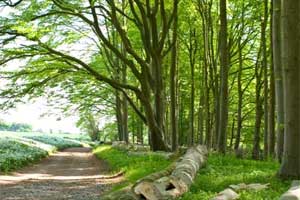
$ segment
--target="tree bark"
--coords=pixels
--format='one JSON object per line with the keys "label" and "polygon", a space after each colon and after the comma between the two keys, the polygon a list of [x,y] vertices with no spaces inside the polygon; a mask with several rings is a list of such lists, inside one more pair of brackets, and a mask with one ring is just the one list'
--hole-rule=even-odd
{"label": "tree bark", "polygon": [[177,67],[177,20],[178,22],[177,9],[178,1],[174,0],[174,12],[173,33],[173,45],[171,58],[170,77],[170,98],[171,96],[170,105],[170,110],[171,108],[170,115],[171,124],[172,144],[172,151],[176,151],[178,148],[178,121],[176,107],[177,109],[176,87],[176,83],[177,75],[176,71]]}
{"label": "tree bark", "polygon": [[189,54],[190,69],[191,75],[191,86],[190,95],[191,93],[190,100],[190,107],[189,116],[190,114],[189,125],[190,133],[188,137],[188,143],[191,147],[194,143],[194,137],[195,139],[194,129],[194,120],[195,110],[194,112],[195,106],[195,58],[197,49],[196,40],[196,32],[195,28],[190,28],[189,33],[189,46],[188,44]]}
{"label": "tree bark", "polygon": [[[271,50],[271,54],[270,77],[270,89],[269,108],[269,114],[268,121],[269,129],[268,127],[269,133],[269,139],[268,152],[268,156],[274,158],[275,152],[275,127],[275,86],[274,67],[274,61],[273,63],[274,57],[273,59],[274,54],[272,53],[275,52]],[[271,44],[270,46],[272,50],[273,44],[273,33],[272,35],[273,29],[272,30],[273,22],[273,17],[272,13],[274,8],[273,4],[273,0],[271,3],[271,7],[270,28],[271,26],[270,31]]]}
{"label": "tree bark", "polygon": [[299,146],[300,140],[300,39],[300,28],[299,24],[300,18],[300,2],[297,0],[290,0],[288,1],[282,1],[282,37],[283,41],[282,52],[282,56],[284,87],[284,98],[285,120],[285,128],[284,149],[283,160],[278,174],[283,178],[291,178],[300,179],[300,150]]}
{"label": "tree bark", "polygon": [[260,65],[259,65],[261,46],[257,55],[257,59],[255,67],[256,88],[255,91],[255,127],[253,143],[252,156],[252,158],[256,160],[260,159],[260,138],[261,122],[263,114],[263,108],[262,106],[263,102],[261,97],[262,81],[262,69],[260,69]]}
{"label": "tree bark", "polygon": [[283,78],[282,72],[281,49],[281,35],[280,37],[281,29],[280,19],[281,15],[281,0],[273,0],[273,21],[272,25],[273,41],[273,57],[274,67],[275,85],[276,101],[277,115],[276,122],[277,148],[277,152],[276,152],[278,160],[281,162],[283,152],[284,136],[284,111]]}
{"label": "tree bark", "polygon": [[122,105],[121,102],[119,91],[114,92],[117,94],[115,94],[116,102],[116,115],[118,131],[118,139],[119,141],[123,141],[124,140],[123,133],[123,122],[121,106]]}
{"label": "tree bark", "polygon": [[268,155],[268,133],[269,135],[268,128],[268,82],[268,72],[267,53],[267,46],[266,31],[268,19],[268,0],[264,0],[264,15],[262,23],[262,34],[261,32],[262,38],[262,62],[263,66],[264,88],[264,159],[266,159]]}
{"label": "tree bark", "polygon": [[243,59],[241,43],[241,38],[240,36],[238,45],[239,51],[239,67],[237,85],[238,83],[238,104],[237,121],[237,133],[234,148],[236,150],[240,149],[239,148],[241,138],[242,122],[243,121],[242,114],[243,98],[242,81],[243,63]]}
{"label": "tree bark", "polygon": [[[136,194],[144,199],[151,200],[172,199],[180,196],[184,193],[187,192],[195,177],[199,169],[205,165],[207,158],[207,150],[205,146],[197,145],[199,146],[189,148],[184,156],[181,157],[180,161],[176,163],[174,168],[172,167],[159,173],[155,173],[154,175],[151,175],[136,184],[133,188],[133,190]],[[171,171],[168,169],[172,169]]]}
{"label": "tree bark", "polygon": [[220,57],[221,73],[220,78],[221,76],[220,98],[220,114],[219,112],[220,126],[218,136],[218,151],[224,154],[226,153],[227,139],[227,134],[228,112],[228,74],[229,68],[228,61],[227,28],[227,11],[226,0],[220,0],[220,24],[221,22],[220,29]]}

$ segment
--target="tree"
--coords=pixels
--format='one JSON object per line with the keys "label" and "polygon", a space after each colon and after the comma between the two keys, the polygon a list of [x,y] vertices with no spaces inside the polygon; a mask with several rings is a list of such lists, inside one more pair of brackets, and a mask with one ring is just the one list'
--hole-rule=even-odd
{"label": "tree", "polygon": [[176,110],[177,104],[176,92],[177,80],[176,74],[177,68],[177,52],[178,44],[177,40],[178,20],[178,16],[177,11],[178,13],[178,7],[177,9],[178,4],[177,0],[174,0],[174,13],[173,34],[173,43],[171,59],[170,76],[170,99],[171,97],[170,104],[170,108],[171,112],[170,116],[171,124],[172,144],[172,151],[176,151],[178,148],[178,125],[177,120],[178,122],[177,112],[177,108]]}
{"label": "tree", "polygon": [[81,128],[82,131],[87,132],[90,137],[92,141],[99,141],[100,137],[100,133],[99,124],[98,122],[93,115],[94,114],[88,113],[82,113],[80,120],[78,121],[76,125]]}
{"label": "tree", "polygon": [[[18,38],[23,37],[33,45],[25,45],[20,49],[12,49],[8,50],[8,47],[3,49],[3,64],[15,59],[33,57],[37,57],[41,60],[54,60],[60,64],[63,63],[63,67],[64,73],[81,72],[93,77],[100,82],[104,82],[125,94],[129,91],[133,92],[143,105],[145,117],[137,107],[130,103],[129,96],[126,97],[130,104],[148,126],[151,134],[151,146],[153,150],[167,150],[168,148],[164,140],[165,112],[164,98],[163,69],[162,65],[164,57],[168,54],[169,50],[166,41],[170,28],[174,18],[174,9],[166,8],[164,1],[147,2],[145,4],[138,0],[129,0],[127,10],[132,16],[122,11],[118,2],[114,1],[102,2],[88,1],[88,7],[83,7],[81,1],[75,1],[71,3],[56,0],[52,0],[49,4],[45,1],[39,3],[34,1],[28,8],[24,9],[25,5],[20,4],[19,6],[23,6],[24,11],[21,16],[16,16],[13,20],[3,19],[2,21],[4,25],[1,29],[1,35],[5,38],[3,44],[6,44]],[[110,78],[81,58],[76,57],[67,52],[63,52],[56,48],[69,39],[57,41],[48,39],[45,43],[42,38],[51,38],[60,31],[54,33],[54,24],[61,28],[70,25],[76,28],[76,23],[94,33],[98,41],[91,40],[99,46],[103,45],[115,54],[128,68],[133,76],[137,81],[138,85],[125,84]],[[120,49],[111,42],[101,28],[102,17],[108,20],[116,31],[127,54],[126,57]],[[142,42],[142,46],[136,46],[127,31],[123,29],[121,21],[124,17],[129,21],[130,25],[138,33],[137,35]],[[53,73],[53,77],[47,77],[43,80],[31,85],[30,91],[37,85],[44,85],[56,78],[61,78],[61,73]],[[32,27],[32,22],[47,24],[47,27]],[[40,10],[33,6],[31,6],[37,4],[45,8]],[[139,53],[141,48],[145,55]],[[56,22],[57,17],[61,19]],[[25,90],[23,94],[28,93]],[[55,72],[56,68],[51,71]],[[70,21],[69,25],[66,21]],[[66,37],[62,35],[58,37]]]}
{"label": "tree", "polygon": [[282,57],[284,88],[284,95],[285,125],[284,151],[283,158],[279,174],[283,178],[293,178],[300,179],[300,152],[299,148],[300,136],[300,65],[300,53],[299,37],[300,29],[299,23],[300,15],[299,10],[300,6],[300,2],[296,0],[292,0],[288,1],[282,1]]}
{"label": "tree", "polygon": [[279,161],[281,161],[283,152],[284,136],[284,105],[283,82],[282,65],[281,56],[281,35],[280,37],[281,29],[281,25],[280,21],[281,13],[281,1],[279,0],[273,0],[273,17],[272,30],[273,38],[272,36],[273,42],[273,58],[274,68],[275,84],[275,88],[277,115],[276,121],[277,123],[276,131],[277,139],[277,157]]}
{"label": "tree", "polygon": [[228,112],[228,72],[229,68],[228,63],[228,57],[227,36],[227,11],[226,0],[220,0],[220,58],[221,72],[220,76],[221,80],[220,93],[220,111],[219,115],[220,125],[218,131],[219,131],[218,136],[218,148],[219,152],[226,153],[227,139],[227,134]]}

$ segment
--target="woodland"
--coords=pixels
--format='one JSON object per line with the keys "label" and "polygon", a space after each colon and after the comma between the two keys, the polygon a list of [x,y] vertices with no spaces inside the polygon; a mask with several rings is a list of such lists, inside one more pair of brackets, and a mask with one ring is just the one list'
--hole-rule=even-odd
{"label": "woodland", "polygon": [[[208,164],[222,158],[226,162],[248,163],[273,162],[272,174],[280,184],[287,180],[300,180],[300,44],[300,1],[296,0],[108,0],[1,0],[0,7],[0,109],[8,110],[20,104],[32,101],[41,97],[46,98],[48,105],[68,116],[77,114],[81,117],[76,124],[88,133],[93,141],[112,142],[121,146],[135,146],[149,147],[151,152],[167,152],[178,154],[187,148],[186,159],[194,159],[200,164],[208,152]],[[99,122],[104,117],[108,121],[101,127]],[[156,197],[145,197],[145,199],[163,199]],[[201,163],[191,177],[195,177]],[[260,199],[277,199],[264,196]],[[201,178],[196,179],[196,183],[201,182]],[[137,185],[133,185],[136,193]]]}

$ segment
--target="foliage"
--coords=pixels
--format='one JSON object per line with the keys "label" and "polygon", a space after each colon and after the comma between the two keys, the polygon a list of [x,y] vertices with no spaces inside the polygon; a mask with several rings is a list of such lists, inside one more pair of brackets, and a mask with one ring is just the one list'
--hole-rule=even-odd
{"label": "foliage", "polygon": [[219,192],[223,190],[232,184],[247,183],[245,184],[256,183],[270,183],[270,188],[268,189],[257,192],[251,191],[245,191],[240,193],[240,199],[247,200],[271,200],[276,199],[288,189],[290,185],[290,181],[283,181],[276,177],[276,171],[278,170],[279,164],[274,161],[264,161],[242,160],[230,155],[225,156],[217,154],[211,154],[208,159],[208,163],[205,169],[200,170],[189,192],[179,199],[186,200],[209,200]]}
{"label": "foliage", "polygon": [[80,128],[82,131],[87,132],[90,137],[92,141],[98,141],[100,136],[99,137],[100,132],[99,127],[99,120],[100,116],[95,116],[91,113],[85,112],[80,114],[80,119],[77,121],[76,126]]}
{"label": "foliage", "polygon": [[40,160],[40,159],[45,157],[49,154],[47,150],[26,144],[22,143],[20,140],[14,139],[5,138],[1,138],[0,141],[0,171],[5,172],[12,170],[17,169],[29,163],[31,163]]}
{"label": "foliage", "polygon": [[14,123],[16,122],[11,123],[7,123],[1,120],[0,121],[0,131],[5,131],[22,132],[31,132],[32,130],[32,126],[28,124],[22,123]]}
{"label": "foliage", "polygon": [[114,141],[117,137],[117,124],[114,122],[110,122],[112,123],[106,123],[105,126],[100,129],[101,140],[105,142],[112,141]]}
{"label": "foliage", "polygon": [[81,143],[75,140],[68,139],[60,137],[46,136],[47,135],[43,136],[24,136],[27,138],[37,141],[54,146],[58,148],[58,149],[62,149],[70,147],[81,147],[82,145]]}
{"label": "foliage", "polygon": [[129,183],[133,183],[139,179],[154,172],[162,170],[168,166],[172,161],[167,160],[161,156],[157,155],[151,155],[140,156],[128,155],[128,153],[124,151],[117,150],[109,146],[98,146],[94,151],[95,155],[100,158],[108,161],[112,169],[112,172],[125,171],[126,184]]}
{"label": "foliage", "polygon": [[71,138],[64,138],[61,136],[46,135],[42,135],[38,133],[29,133],[29,137],[27,133],[22,134],[22,133],[2,132],[2,134],[0,137],[0,172],[6,172],[17,169],[34,162],[38,161],[46,156],[50,153],[56,150],[71,147],[77,147],[82,146],[82,143],[78,141],[79,137],[75,137],[69,136]]}

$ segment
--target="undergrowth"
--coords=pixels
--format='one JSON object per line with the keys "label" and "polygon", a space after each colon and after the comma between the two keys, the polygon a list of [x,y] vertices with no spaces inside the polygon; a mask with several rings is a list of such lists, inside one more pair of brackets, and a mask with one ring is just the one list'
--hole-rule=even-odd
{"label": "undergrowth", "polygon": [[124,172],[125,179],[126,181],[121,184],[116,186],[111,190],[117,190],[138,180],[143,177],[155,172],[165,169],[172,161],[168,160],[161,156],[156,154],[154,155],[150,154],[144,155],[129,155],[128,152],[114,149],[110,146],[103,145],[95,148],[94,152],[96,156],[107,161],[110,164],[112,172],[114,173],[122,171]]}
{"label": "undergrowth", "polygon": [[287,191],[290,185],[290,181],[283,181],[276,177],[276,173],[279,168],[279,164],[274,161],[259,161],[238,159],[233,156],[229,155],[224,156],[216,154],[211,154],[208,159],[208,163],[206,167],[199,171],[194,183],[191,187],[189,192],[187,192],[180,200],[208,200],[215,196],[216,194],[225,189],[232,184],[247,183],[245,184],[255,183],[270,184],[269,188],[261,191],[244,191],[240,193],[240,200],[276,200],[286,191]]}
{"label": "undergrowth", "polygon": [[48,135],[39,135],[23,136],[19,136],[16,134],[11,133],[11,136],[0,136],[0,173],[6,173],[10,171],[15,170],[32,163],[38,161],[47,156],[54,151],[70,147],[78,147],[82,146],[82,143],[73,139],[68,139],[61,137]]}

